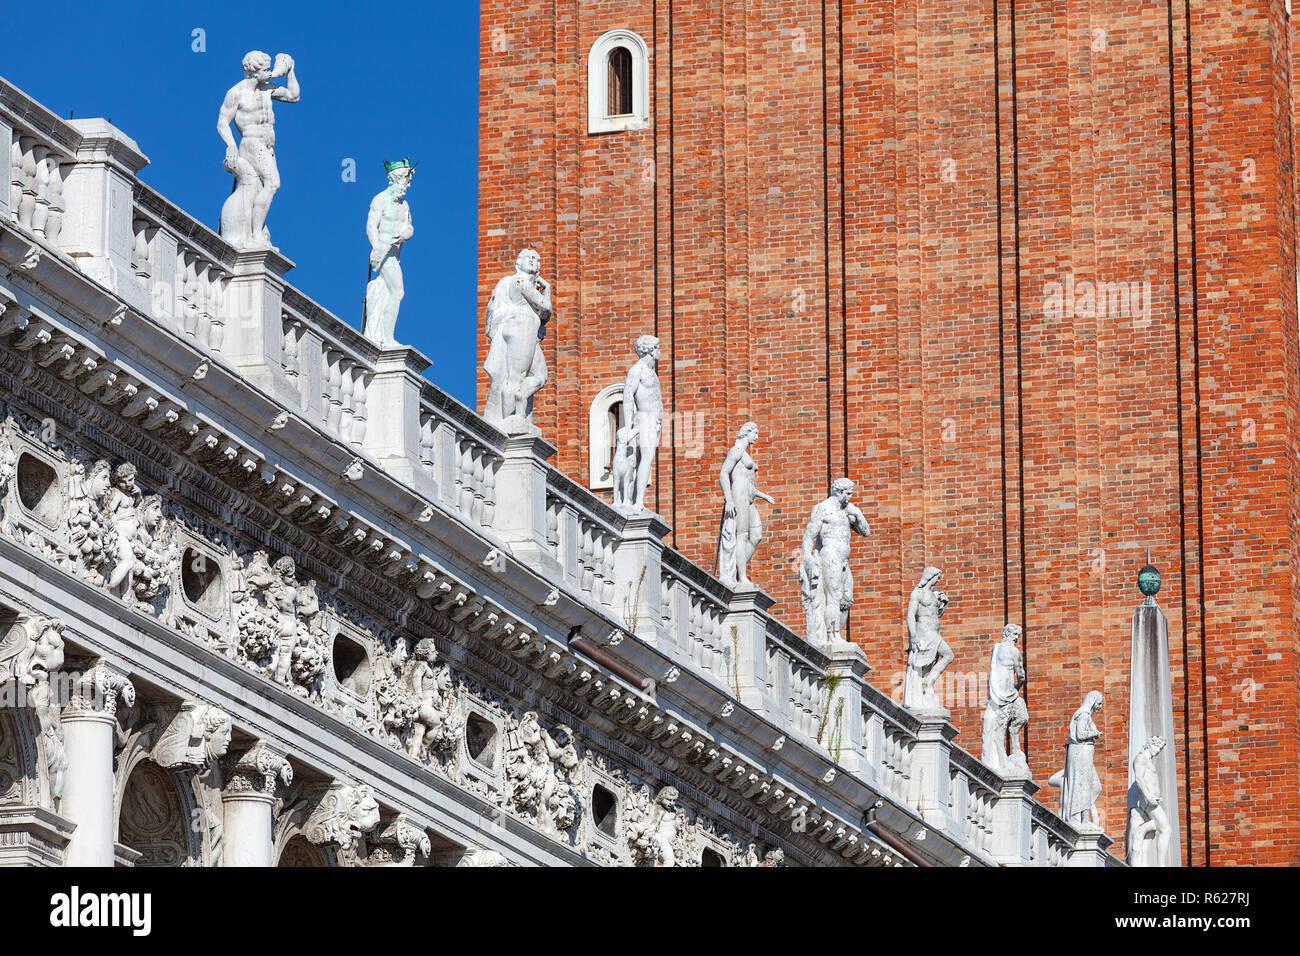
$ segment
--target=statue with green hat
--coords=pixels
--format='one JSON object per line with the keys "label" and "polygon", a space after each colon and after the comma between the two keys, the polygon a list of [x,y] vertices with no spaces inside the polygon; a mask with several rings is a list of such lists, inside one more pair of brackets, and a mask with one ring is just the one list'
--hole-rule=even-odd
{"label": "statue with green hat", "polygon": [[366,228],[371,247],[370,260],[370,277],[367,284],[363,333],[369,339],[384,348],[395,347],[394,333],[397,316],[404,293],[400,256],[402,246],[413,234],[413,225],[405,195],[411,183],[416,164],[406,158],[395,161],[383,160],[388,182],[387,187],[371,201]]}

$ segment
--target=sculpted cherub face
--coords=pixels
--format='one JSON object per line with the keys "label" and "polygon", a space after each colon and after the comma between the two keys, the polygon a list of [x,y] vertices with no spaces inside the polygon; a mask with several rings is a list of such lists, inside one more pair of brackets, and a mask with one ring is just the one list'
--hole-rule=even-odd
{"label": "sculpted cherub face", "polygon": [[93,468],[87,480],[85,489],[88,496],[93,499],[98,499],[107,493],[112,479],[109,464],[101,459]]}
{"label": "sculpted cherub face", "polygon": [[156,527],[162,522],[163,512],[161,500],[157,495],[152,495],[143,500],[141,508],[142,518],[146,526],[151,529]]}
{"label": "sculpted cherub face", "polygon": [[42,627],[34,648],[30,664],[30,670],[33,676],[48,679],[49,675],[61,669],[65,660],[64,643],[62,635],[57,627],[49,624]]}

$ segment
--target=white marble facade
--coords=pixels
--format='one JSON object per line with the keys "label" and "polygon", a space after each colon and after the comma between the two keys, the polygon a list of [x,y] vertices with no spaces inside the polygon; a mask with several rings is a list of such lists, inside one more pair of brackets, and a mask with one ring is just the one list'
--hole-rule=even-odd
{"label": "white marble facade", "polygon": [[[289,265],[254,222],[244,243],[212,233],[135,178],[146,161],[133,140],[100,119],[68,123],[0,80],[0,141],[11,143],[11,187],[0,201],[0,686],[13,701],[0,712],[0,864],[215,866],[493,866],[497,865],[772,866],[1103,862],[1065,821],[1003,786],[937,724],[922,723],[869,684],[860,650],[813,645],[769,616],[762,592],[730,589],[662,544],[668,528],[650,511],[612,509],[547,464],[553,450],[528,424],[531,396],[547,379],[532,347],[515,349],[513,322],[536,339],[550,313],[550,288],[531,255],[505,283],[508,302],[490,311],[500,366],[487,421],[469,413],[421,375],[429,363],[410,349],[380,347],[286,282]],[[830,639],[852,594],[825,526],[810,548]],[[296,99],[291,62],[254,61],[250,84],[281,70]],[[919,812],[942,838],[916,839]],[[483,827],[484,802],[507,824]]]}

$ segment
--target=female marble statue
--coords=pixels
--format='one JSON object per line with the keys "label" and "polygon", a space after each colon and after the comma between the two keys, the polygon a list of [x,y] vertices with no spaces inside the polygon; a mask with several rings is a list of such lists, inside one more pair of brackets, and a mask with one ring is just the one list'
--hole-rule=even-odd
{"label": "female marble statue", "polygon": [[755,484],[756,464],[748,451],[758,437],[758,426],[753,422],[747,422],[742,427],[721,468],[720,480],[725,502],[717,555],[718,577],[727,587],[750,586],[746,568],[763,536],[760,514],[754,502],[757,497],[775,505],[771,497],[757,490]]}
{"label": "female marble statue", "polygon": [[1096,802],[1101,793],[1101,782],[1094,765],[1095,744],[1102,737],[1094,721],[1094,715],[1101,710],[1104,701],[1101,692],[1093,690],[1087,694],[1082,704],[1070,721],[1065,768],[1061,780],[1061,796],[1060,815],[1075,827],[1096,828],[1099,824]]}

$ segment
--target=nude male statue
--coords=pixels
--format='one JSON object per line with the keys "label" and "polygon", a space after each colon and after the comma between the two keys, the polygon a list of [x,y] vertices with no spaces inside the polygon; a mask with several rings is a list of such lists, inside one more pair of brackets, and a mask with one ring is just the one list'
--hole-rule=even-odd
{"label": "nude male statue", "polygon": [[523,249],[517,257],[515,274],[499,280],[487,306],[485,318],[485,332],[490,344],[483,367],[490,380],[483,416],[490,422],[506,425],[508,431],[526,431],[532,424],[533,396],[546,384],[548,377],[546,362],[540,344],[545,335],[545,328],[552,315],[551,287],[540,275],[540,256],[534,249]]}
{"label": "nude male statue", "polygon": [[870,535],[870,528],[862,512],[850,502],[855,483],[846,478],[839,478],[832,485],[830,496],[814,508],[802,540],[802,560],[799,574],[802,602],[808,617],[808,640],[813,644],[827,647],[841,641],[841,634],[853,602],[853,581],[849,564],[851,531],[866,537]]}
{"label": "nude male statue", "polygon": [[[273,99],[288,103],[299,102],[300,92],[292,58],[286,54],[277,54],[273,70],[270,56],[260,51],[250,51],[241,62],[246,77],[228,91],[221,106],[217,126],[218,134],[227,147],[223,167],[235,176],[235,189],[222,207],[221,236],[239,251],[271,249],[270,236],[265,224],[270,205],[281,184],[275,154]],[[232,121],[241,138],[237,146],[230,128]],[[284,86],[273,84],[269,80],[283,76],[287,80]]]}
{"label": "nude male statue", "polygon": [[412,180],[415,166],[408,158],[393,162],[383,160],[389,182],[387,188],[373,198],[369,208],[366,229],[371,248],[370,267],[377,275],[367,284],[364,335],[382,347],[393,347],[395,324],[404,292],[404,283],[400,260],[401,247],[414,234],[409,206],[404,198]]}
{"label": "nude male statue", "polygon": [[1160,790],[1159,772],[1155,761],[1166,745],[1164,738],[1158,735],[1150,738],[1132,762],[1134,785],[1138,790],[1139,802],[1131,809],[1127,845],[1127,861],[1130,866],[1154,866],[1167,865],[1172,837],[1172,829]]}
{"label": "nude male statue", "polygon": [[660,341],[652,335],[642,335],[636,340],[635,349],[638,359],[627,375],[622,396],[625,419],[632,430],[636,468],[634,491],[631,501],[624,504],[636,511],[645,510],[645,497],[661,435],[663,418],[663,407],[660,384],[656,371],[660,353]]}
{"label": "nude male statue", "polygon": [[943,672],[953,659],[954,655],[941,635],[939,621],[949,602],[945,594],[934,587],[942,573],[938,568],[927,567],[910,597],[907,618],[908,641],[907,670],[904,688],[903,706],[913,710],[924,712],[944,710],[935,692],[935,688]]}

